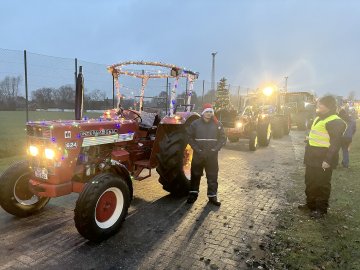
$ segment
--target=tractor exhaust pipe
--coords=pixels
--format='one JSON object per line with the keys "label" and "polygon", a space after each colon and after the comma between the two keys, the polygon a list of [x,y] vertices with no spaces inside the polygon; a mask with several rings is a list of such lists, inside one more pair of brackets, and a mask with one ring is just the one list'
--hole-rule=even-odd
{"label": "tractor exhaust pipe", "polygon": [[75,102],[75,120],[81,120],[83,115],[83,109],[84,91],[84,78],[82,72],[82,66],[79,67],[79,73],[76,82]]}

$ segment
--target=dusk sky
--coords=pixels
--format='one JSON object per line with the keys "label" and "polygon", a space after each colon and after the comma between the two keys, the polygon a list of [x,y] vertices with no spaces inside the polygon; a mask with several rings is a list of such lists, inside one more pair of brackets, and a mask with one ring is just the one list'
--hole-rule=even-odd
{"label": "dusk sky", "polygon": [[95,63],[110,64],[127,60],[139,60],[160,61],[187,67],[200,72],[200,79],[211,81],[211,52],[217,51],[216,62],[216,80],[225,75],[231,85],[255,88],[267,82],[274,82],[282,87],[284,83],[284,77],[288,76],[288,90],[313,90],[319,95],[330,93],[347,96],[350,91],[355,91],[360,99],[360,1],[350,1],[312,0],[307,1],[263,0],[224,1],[204,0],[163,1],[127,0],[117,1],[113,0],[97,1],[93,0],[63,1],[32,1],[4,0],[1,3],[0,32],[1,36],[0,48],[15,50],[27,50],[35,53],[68,58],[77,58]]}

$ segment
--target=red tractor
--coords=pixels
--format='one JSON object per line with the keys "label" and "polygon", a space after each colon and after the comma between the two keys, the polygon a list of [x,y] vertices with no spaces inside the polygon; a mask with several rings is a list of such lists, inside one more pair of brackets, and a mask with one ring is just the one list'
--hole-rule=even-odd
{"label": "red tractor", "polygon": [[[151,170],[155,168],[160,176],[159,181],[168,192],[175,195],[183,195],[188,193],[190,165],[193,153],[187,142],[186,127],[200,115],[191,111],[190,101],[193,81],[197,79],[199,74],[176,66],[153,62],[125,62],[108,67],[116,83],[119,101],[120,97],[118,78],[124,74],[143,79],[141,96],[144,97],[144,89],[149,78],[175,78],[170,107],[170,113],[162,119],[155,113],[146,112],[142,105],[141,97],[139,110],[124,110],[118,105],[117,109],[107,110],[100,119],[82,119],[83,83],[81,69],[76,89],[75,121],[54,121],[28,122],[26,126],[28,151],[27,160],[17,162],[7,169],[0,177],[0,204],[5,211],[19,217],[29,216],[44,208],[51,198],[62,196],[75,192],[79,194],[74,213],[75,226],[80,234],[90,241],[99,242],[109,237],[117,232],[125,218],[133,196],[133,181],[145,179],[151,175]],[[178,80],[183,77],[187,78],[190,85],[188,103],[184,112],[176,112],[176,91]],[[140,72],[123,70],[128,65],[157,66],[172,72]],[[149,170],[145,176],[143,170]]]}
{"label": "red tractor", "polygon": [[217,111],[216,114],[217,118],[221,121],[224,127],[226,135],[230,142],[234,143],[242,139],[248,140],[249,148],[250,151],[254,151],[257,150],[258,146],[266,147],[269,145],[271,138],[271,124],[269,115],[265,112],[260,111],[255,109],[251,106],[246,106],[240,115],[236,110],[230,111]]}

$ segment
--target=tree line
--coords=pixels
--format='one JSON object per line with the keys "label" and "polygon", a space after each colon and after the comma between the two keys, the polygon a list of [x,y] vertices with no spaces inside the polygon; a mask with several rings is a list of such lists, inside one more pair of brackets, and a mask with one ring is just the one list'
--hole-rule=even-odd
{"label": "tree line", "polygon": [[[42,87],[32,91],[30,95],[28,104],[30,110],[55,108],[60,109],[73,109],[75,105],[75,90],[73,85],[64,85],[57,88],[51,87]],[[20,76],[15,77],[7,76],[2,80],[0,82],[0,110],[23,110],[26,106],[26,101],[24,97],[19,95],[19,87],[22,80]],[[88,92],[85,88],[84,101],[84,110],[101,110],[111,108],[113,103],[112,99],[107,98],[105,91],[97,89]],[[164,109],[169,106],[170,98],[166,91],[161,91],[158,95],[144,99],[144,107],[154,107]],[[193,91],[192,96],[191,103],[195,105],[195,108],[199,108],[202,106],[202,102],[207,102],[212,103],[215,99],[215,91],[208,91],[203,97],[199,96]],[[134,98],[121,99],[121,105],[126,109],[138,109],[139,97]],[[187,99],[186,92],[182,92],[177,95],[177,105],[185,104]],[[114,101],[115,105],[117,104],[117,100]]]}

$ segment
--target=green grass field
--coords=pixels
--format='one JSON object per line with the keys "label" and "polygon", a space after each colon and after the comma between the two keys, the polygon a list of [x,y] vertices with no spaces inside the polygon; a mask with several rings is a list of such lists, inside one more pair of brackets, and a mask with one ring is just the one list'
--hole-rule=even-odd
{"label": "green grass field", "polygon": [[[25,111],[0,111],[0,131],[1,129],[0,138],[0,159],[8,159],[14,156],[20,156],[26,154],[25,143],[26,132],[25,134],[26,115]],[[29,112],[29,120],[32,121],[48,120],[69,119],[74,119],[74,112],[48,112],[42,111],[40,112]],[[92,117],[99,117],[100,113],[89,113],[85,116]],[[1,167],[1,160],[0,165]]]}
{"label": "green grass field", "polygon": [[334,171],[332,182],[332,189],[329,214],[325,218],[318,220],[310,219],[307,213],[303,213],[296,208],[297,204],[304,202],[304,171],[302,170],[294,173],[293,177],[296,182],[293,190],[288,190],[288,196],[289,202],[293,205],[292,209],[285,210],[280,213],[280,223],[273,240],[271,247],[272,251],[278,256],[281,263],[278,268],[311,270],[316,269],[360,269],[360,159],[360,133],[358,132],[355,137],[351,146],[350,159],[350,169],[340,168]]}

